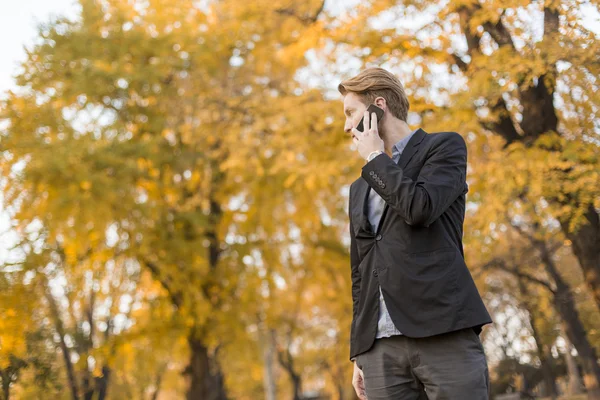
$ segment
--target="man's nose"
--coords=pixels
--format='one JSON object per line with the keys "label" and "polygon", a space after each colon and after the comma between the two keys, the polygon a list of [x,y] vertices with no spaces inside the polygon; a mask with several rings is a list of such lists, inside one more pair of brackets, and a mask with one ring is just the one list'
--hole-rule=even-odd
{"label": "man's nose", "polygon": [[352,129],[352,124],[350,122],[346,122],[344,127],[344,131],[347,133],[350,133]]}

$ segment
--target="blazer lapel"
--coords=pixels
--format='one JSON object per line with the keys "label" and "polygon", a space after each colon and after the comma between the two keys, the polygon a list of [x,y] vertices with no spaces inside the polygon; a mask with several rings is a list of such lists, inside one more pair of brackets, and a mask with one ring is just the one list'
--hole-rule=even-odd
{"label": "blazer lapel", "polygon": [[398,162],[398,164],[401,168],[405,168],[414,155],[417,153],[420,144],[426,135],[425,131],[419,128],[412,137],[411,137],[402,153]]}
{"label": "blazer lapel", "polygon": [[[423,130],[419,128],[419,129],[410,139],[402,153],[398,162],[398,164],[401,168],[405,168],[413,157],[418,151],[420,145],[427,133]],[[389,207],[390,206],[386,203],[380,220],[377,229],[377,233],[379,233],[383,224],[383,222],[387,214]]]}
{"label": "blazer lapel", "polygon": [[[356,183],[356,192],[354,196],[353,215],[359,217],[354,223],[356,227],[355,231],[358,236],[360,232],[373,237],[376,233],[372,231],[371,225],[368,219],[367,209],[368,205],[368,198],[371,188],[364,178],[360,177]],[[420,129],[411,137],[404,150],[397,164],[402,168],[405,168],[413,157],[417,152],[422,141],[427,134],[425,131]],[[381,219],[377,228],[377,233],[379,232],[389,207],[386,203]]]}

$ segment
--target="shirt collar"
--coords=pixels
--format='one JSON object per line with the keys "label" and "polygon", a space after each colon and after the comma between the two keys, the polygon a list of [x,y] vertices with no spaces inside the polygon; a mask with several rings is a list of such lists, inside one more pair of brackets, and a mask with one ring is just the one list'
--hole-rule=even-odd
{"label": "shirt collar", "polygon": [[403,138],[394,145],[392,149],[392,158],[399,157],[405,148],[408,143],[408,142],[413,135],[418,131],[418,127],[417,129],[413,130],[409,135]]}

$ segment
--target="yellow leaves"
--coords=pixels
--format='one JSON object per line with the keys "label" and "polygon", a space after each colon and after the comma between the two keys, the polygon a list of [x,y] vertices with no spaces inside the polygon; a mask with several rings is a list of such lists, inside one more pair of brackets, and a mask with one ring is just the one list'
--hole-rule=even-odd
{"label": "yellow leaves", "polygon": [[149,168],[149,171],[148,171],[151,178],[158,178],[160,175],[160,170],[156,168]]}
{"label": "yellow leaves", "polygon": [[92,228],[89,233],[88,238],[94,247],[98,245],[99,241],[103,238],[103,235],[97,230],[93,230]]}
{"label": "yellow leaves", "polygon": [[206,138],[206,142],[208,146],[212,146],[216,144],[218,142],[219,138],[216,136],[212,134],[208,134]]}
{"label": "yellow leaves", "polygon": [[64,249],[66,260],[68,264],[75,265],[77,262],[77,256],[78,248],[77,243],[72,242],[68,242],[70,243],[65,244]]}
{"label": "yellow leaves", "polygon": [[9,284],[8,288],[3,285],[0,291],[0,369],[7,368],[10,364],[10,356],[23,359],[27,357],[27,346],[26,341],[27,333],[36,328],[32,317],[33,309],[37,304],[35,296],[32,296],[30,288],[20,284]]}
{"label": "yellow leaves", "polygon": [[190,187],[194,187],[200,182],[201,176],[201,175],[198,170],[193,170],[191,176],[189,180],[189,183]]}
{"label": "yellow leaves", "polygon": [[253,379],[258,381],[259,380],[263,377],[263,369],[261,368],[257,365],[253,365],[250,369],[250,375],[252,378]]}
{"label": "yellow leaves", "polygon": [[304,182],[305,186],[308,191],[313,191],[316,189],[317,181],[318,177],[315,175],[310,175],[308,176],[307,176],[305,181]]}
{"label": "yellow leaves", "polygon": [[24,334],[24,332],[18,331],[13,331],[12,333],[0,334],[0,368],[7,368],[10,364],[10,356],[14,356],[20,358],[26,356],[26,345],[24,336],[19,337],[17,336],[19,333]]}
{"label": "yellow leaves", "polygon": [[140,157],[140,158],[137,159],[137,165],[139,170],[145,170],[148,166],[150,164],[148,160],[145,159]]}
{"label": "yellow leaves", "polygon": [[97,60],[95,60],[92,65],[98,70],[105,73],[111,73],[113,70],[113,63],[110,63],[105,61],[101,59]]}
{"label": "yellow leaves", "polygon": [[287,188],[285,189],[292,187],[298,178],[298,174],[292,173],[290,173],[283,183],[284,188]]}
{"label": "yellow leaves", "polygon": [[[26,217],[53,215],[46,227],[51,238],[63,237],[67,263],[82,273],[98,272],[113,255],[108,247],[90,263],[77,261],[88,248],[103,249],[106,224],[124,224],[113,236],[122,242],[132,262],[149,259],[157,266],[152,276],[143,264],[140,294],[153,300],[132,311],[137,338],[119,336],[118,358],[128,360],[114,368],[129,379],[153,371],[154,347],[148,337],[186,342],[169,331],[170,304],[161,314],[154,308],[159,299],[181,296],[183,305],[176,310],[182,332],[207,322],[207,337],[216,343],[226,334],[262,315],[269,324],[288,327],[284,317],[300,303],[300,318],[318,317],[343,325],[348,321],[349,291],[347,257],[341,245],[333,252],[310,249],[315,234],[322,234],[339,245],[336,227],[347,222],[339,187],[360,175],[360,158],[349,158],[341,127],[341,103],[326,100],[320,91],[297,91],[296,73],[306,62],[305,53],[331,39],[334,46],[343,35],[354,46],[369,48],[377,62],[408,56],[416,66],[447,57],[445,50],[454,40],[442,32],[421,41],[411,35],[400,36],[395,28],[361,30],[368,18],[397,3],[390,1],[362,3],[358,23],[339,28],[332,39],[328,19],[306,26],[295,17],[276,14],[276,8],[294,7],[299,16],[315,11],[321,2],[258,1],[245,4],[228,0],[210,3],[207,32],[197,28],[207,21],[200,15],[190,22],[184,6],[163,0],[150,0],[146,14],[132,28],[121,32],[122,21],[138,15],[128,2],[110,0],[112,17],[104,21],[100,13],[96,26],[120,37],[100,45],[81,48],[69,40],[97,43],[85,31],[60,45],[90,63],[91,70],[74,63],[73,76],[61,82],[70,93],[85,94],[88,100],[114,106],[114,123],[91,125],[102,133],[101,139],[79,142],[63,153],[77,161],[66,164],[41,157],[48,147],[40,147],[23,174],[38,191],[27,203]],[[505,211],[519,210],[512,203],[516,194],[526,191],[531,200],[558,193],[588,201],[598,184],[598,152],[548,135],[530,150],[517,144],[504,151],[499,143],[478,137],[469,144],[474,169],[471,199],[481,202],[476,221],[488,232],[498,230]],[[422,123],[443,130],[458,126],[467,131],[481,131],[472,110],[473,98],[505,93],[512,76],[544,71],[545,66],[532,52],[523,60],[504,47],[472,61],[479,71],[468,77],[469,93],[453,98],[452,108],[440,103],[434,108],[426,98],[415,99],[410,108],[420,115],[433,115]],[[13,106],[23,115],[12,119],[14,125],[34,120],[39,107],[17,95]],[[207,233],[215,232],[223,253],[216,268],[208,267]],[[260,383],[263,372],[250,353],[239,370]],[[1,354],[5,352],[4,328],[20,314],[11,305],[0,319]],[[495,6],[479,13],[474,23],[497,20]],[[300,331],[299,338],[322,345],[321,332]],[[19,132],[35,132],[37,122],[9,131],[18,144]],[[581,215],[578,207],[564,206],[555,215]],[[245,63],[233,68],[227,60],[238,51]],[[112,92],[106,87],[124,78],[128,88]],[[73,99],[59,96],[53,107],[69,106]],[[332,229],[318,233],[326,213]],[[334,63],[318,73],[336,77]],[[68,279],[76,291],[85,286],[78,279]],[[110,145],[110,154],[101,154],[98,143]],[[210,302],[221,298],[226,305],[216,310]],[[45,174],[48,165],[67,173]],[[335,345],[322,351],[330,355],[344,346]],[[417,94],[425,87],[425,80],[410,89]],[[255,350],[253,338],[246,338],[246,350]],[[439,51],[421,49],[422,44],[442,47]],[[50,120],[51,132],[57,132],[58,121]],[[99,284],[113,291],[124,286]],[[44,80],[34,70],[31,81]],[[489,77],[491,68],[498,70],[499,77]],[[293,245],[299,254],[287,255]],[[148,387],[141,377],[138,387]],[[422,65],[426,74],[435,70]],[[103,351],[93,355],[104,360]],[[224,214],[214,212],[216,204]]]}
{"label": "yellow leaves", "polygon": [[169,140],[174,136],[174,133],[172,129],[165,129],[161,132],[161,136],[166,139]]}

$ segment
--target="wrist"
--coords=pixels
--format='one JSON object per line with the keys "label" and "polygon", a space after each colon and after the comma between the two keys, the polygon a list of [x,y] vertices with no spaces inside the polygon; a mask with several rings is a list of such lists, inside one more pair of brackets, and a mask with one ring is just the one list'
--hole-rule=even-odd
{"label": "wrist", "polygon": [[366,159],[367,159],[367,162],[369,162],[374,158],[383,153],[383,151],[381,150],[376,150],[369,153],[369,154]]}

